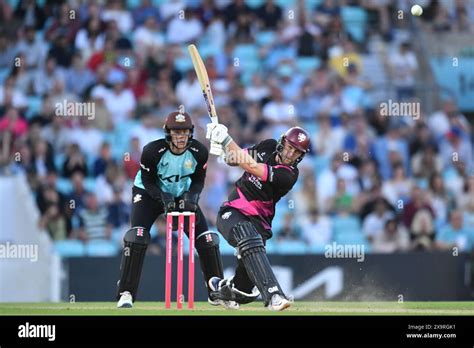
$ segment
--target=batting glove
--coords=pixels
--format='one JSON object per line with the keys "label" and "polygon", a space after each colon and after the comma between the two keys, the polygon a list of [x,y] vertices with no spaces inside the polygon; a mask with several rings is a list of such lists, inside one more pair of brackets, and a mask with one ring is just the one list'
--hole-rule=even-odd
{"label": "batting glove", "polygon": [[211,133],[211,137],[210,138],[211,142],[215,142],[219,144],[222,144],[224,148],[233,140],[228,133],[228,130],[226,126],[219,124],[218,124],[212,129]]}

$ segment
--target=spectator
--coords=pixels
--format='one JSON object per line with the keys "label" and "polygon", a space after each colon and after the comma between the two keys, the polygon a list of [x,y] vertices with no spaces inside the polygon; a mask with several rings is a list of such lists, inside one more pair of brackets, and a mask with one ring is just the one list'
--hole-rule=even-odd
{"label": "spectator", "polygon": [[85,205],[86,196],[87,192],[84,186],[84,177],[82,173],[77,171],[71,176],[71,181],[73,189],[71,193],[67,197],[66,208],[66,214],[69,218],[73,218],[73,216],[77,216],[77,214]]}
{"label": "spectator", "polygon": [[151,0],[143,0],[142,2],[141,0],[139,7],[135,8],[132,13],[133,17],[133,21],[137,27],[143,25],[148,18],[153,17],[157,23],[160,21],[160,16],[159,9],[153,5]]}
{"label": "spectator", "polygon": [[383,231],[375,235],[372,247],[373,252],[378,253],[390,253],[407,251],[409,248],[409,236],[405,229],[397,223],[397,219],[389,219],[385,224]]}
{"label": "spectator", "polygon": [[[109,164],[105,173],[97,178],[95,192],[96,198],[101,205],[110,203],[113,199],[114,194],[114,190],[113,190],[115,186],[123,187],[125,179],[123,174],[122,174],[118,165],[114,163],[115,164]],[[122,199],[127,202],[125,193],[123,193]]]}
{"label": "spectator", "polygon": [[116,125],[128,119],[133,118],[136,105],[136,100],[132,91],[125,87],[126,77],[125,73],[120,70],[114,69],[108,74],[107,81],[112,87],[112,90],[107,90],[103,95],[106,108],[112,117],[112,122]]}
{"label": "spectator", "polygon": [[452,210],[449,215],[449,224],[440,230],[436,237],[436,245],[438,249],[443,250],[451,250],[456,247],[460,252],[468,252],[472,249],[473,241],[473,236],[474,232],[466,229],[463,225],[463,217],[461,211],[457,210]]}
{"label": "spectator", "polygon": [[52,43],[51,47],[47,55],[54,58],[59,66],[65,69],[69,68],[71,64],[74,53],[74,47],[70,43],[65,33],[61,32],[56,37]]}
{"label": "spectator", "polygon": [[353,212],[354,208],[354,198],[351,194],[347,192],[346,187],[346,183],[344,179],[338,177],[337,182],[337,186],[335,195],[329,198],[327,204],[328,210],[333,214],[337,215],[342,214],[349,213]]}
{"label": "spectator", "polygon": [[16,88],[16,83],[15,76],[11,75],[5,80],[4,85],[0,85],[0,112],[6,112],[9,107],[13,107],[18,109],[23,110],[28,106],[28,102],[25,94],[20,89]]}
{"label": "spectator", "polygon": [[239,16],[250,16],[252,12],[251,8],[246,4],[244,0],[237,0],[232,2],[225,8],[223,12],[225,20],[226,28],[227,28],[238,21]]}
{"label": "spectator", "polygon": [[164,133],[161,127],[158,127],[158,118],[154,116],[149,112],[146,112],[142,117],[140,123],[131,130],[131,136],[138,138],[139,142],[139,148],[141,149],[147,144],[151,142],[164,137]]}
{"label": "spectator", "polygon": [[19,52],[17,57],[15,58],[15,62],[10,76],[14,79],[14,84],[15,88],[21,92],[26,95],[30,95],[32,91],[32,83],[34,75],[32,71],[28,71],[26,64],[25,54]]}
{"label": "spectator", "polygon": [[[205,37],[211,42],[213,47],[221,52],[223,50],[227,40],[226,35],[224,22],[221,13],[216,13],[210,18],[210,22],[206,28]],[[212,1],[207,1],[212,4]]]}
{"label": "spectator", "polygon": [[369,191],[373,189],[380,181],[380,179],[378,175],[376,163],[372,160],[363,160],[359,167],[359,181],[362,191]]}
{"label": "spectator", "polygon": [[301,87],[303,86],[305,79],[301,74],[294,70],[292,66],[288,64],[284,64],[279,66],[277,72],[279,79],[277,83],[281,90],[283,94],[283,98],[287,101],[293,102],[297,101],[300,93]]}
{"label": "spectator", "polygon": [[113,22],[117,23],[120,33],[125,34],[129,33],[132,29],[134,24],[133,22],[133,18],[130,12],[123,8],[123,2],[119,0],[110,0],[106,2],[106,7],[102,13],[102,20],[106,22]]}
{"label": "spectator", "polygon": [[409,150],[407,141],[401,137],[400,126],[396,124],[392,124],[389,129],[387,134],[378,138],[375,142],[374,146],[375,152],[374,156],[379,164],[379,170],[384,180],[389,179],[392,175],[395,167],[392,167],[395,161],[400,161],[402,162],[405,173],[410,174],[408,164],[409,154]]}
{"label": "spectator", "polygon": [[17,109],[13,107],[7,108],[7,110],[5,115],[0,120],[0,131],[7,131],[11,133],[15,139],[19,138],[27,134],[28,130],[28,125],[25,120],[21,118]]}
{"label": "spectator", "polygon": [[[58,105],[62,105],[66,104],[75,103],[79,101],[78,96],[72,93],[67,92],[65,89],[65,80],[63,75],[53,81],[53,84],[50,95],[52,95],[47,99],[50,101],[51,105],[55,110],[56,114],[61,117],[74,116],[83,116],[79,114],[74,114],[72,115],[68,113],[67,107],[65,108],[59,108]],[[63,112],[59,112],[62,109]]]}
{"label": "spectator", "polygon": [[474,175],[465,178],[464,192],[460,196],[458,200],[459,208],[463,210],[464,214],[464,218],[465,226],[472,231],[474,231]]}
{"label": "spectator", "polygon": [[64,78],[64,74],[62,69],[57,67],[56,59],[52,56],[48,56],[46,60],[44,68],[37,70],[34,78],[33,85],[33,90],[36,95],[43,96],[50,93],[52,91],[54,84],[56,80]]}
{"label": "spectator", "polygon": [[[281,129],[286,128],[291,125],[295,122],[295,116],[294,107],[284,100],[282,92],[280,88],[276,87],[272,87],[272,100],[266,104],[263,108],[262,113],[267,122],[271,124],[274,128]],[[279,132],[276,129],[275,132]]]}
{"label": "spectator", "polygon": [[433,223],[433,218],[429,211],[425,209],[418,212],[415,216],[412,223],[410,228],[411,248],[414,250],[432,250],[434,247],[435,231],[435,227]]}
{"label": "spectator", "polygon": [[71,66],[65,73],[65,80],[66,92],[73,93],[79,96],[82,96],[88,86],[89,86],[95,81],[95,77],[91,70],[86,67],[84,57],[79,53],[75,53],[72,58],[72,62]]}
{"label": "spectator", "polygon": [[304,122],[309,122],[314,121],[318,111],[320,107],[321,100],[321,96],[316,93],[313,89],[311,81],[307,80],[302,87],[296,105],[297,115],[300,120]]}
{"label": "spectator", "polygon": [[304,218],[301,222],[302,236],[306,243],[310,246],[324,246],[330,243],[332,239],[332,227],[331,220],[327,216],[320,214],[317,209],[314,209],[309,212],[308,218]]}
{"label": "spectator", "polygon": [[400,45],[399,52],[391,55],[389,63],[392,78],[397,91],[397,100],[404,100],[409,99],[415,96],[415,79],[418,63],[416,56],[412,50],[409,42],[405,42]]}
{"label": "spectator", "polygon": [[278,29],[279,24],[282,18],[282,9],[276,4],[275,4],[273,0],[268,0],[262,5],[256,9],[256,15],[261,25],[264,30],[274,30]]}
{"label": "spectator", "polygon": [[436,218],[437,226],[441,225],[447,222],[447,217],[448,211],[452,210],[455,206],[455,200],[451,193],[446,189],[443,180],[442,176],[439,174],[434,174],[429,181],[429,192],[431,204]]}
{"label": "spectator", "polygon": [[48,149],[48,143],[42,139],[38,139],[33,145],[33,154],[32,158],[34,165],[34,171],[40,178],[44,178],[49,172],[55,171],[54,158],[54,153]]}
{"label": "spectator", "polygon": [[453,165],[453,162],[463,161],[467,168],[466,168],[468,172],[472,171],[473,165],[473,158],[472,145],[466,135],[462,131],[462,130],[454,126],[446,135],[446,140],[442,142],[441,146],[441,156],[444,166],[444,168],[448,168]]}
{"label": "spectator", "polygon": [[[402,214],[403,220],[404,225],[408,228],[410,228],[414,219],[415,215],[420,211],[424,210],[428,210],[434,219],[434,213],[432,208],[430,204],[429,198],[423,190],[416,186],[411,189],[411,198],[409,203],[405,204],[403,210]],[[400,207],[400,205],[397,206]]]}
{"label": "spectator", "polygon": [[383,194],[387,199],[393,206],[399,206],[401,202],[406,201],[410,195],[412,191],[413,184],[411,179],[406,176],[404,168],[401,164],[397,164],[394,168],[394,174],[393,178],[385,182],[384,183],[382,189]]}
{"label": "spectator", "polygon": [[153,15],[149,15],[146,19],[143,25],[139,26],[134,32],[133,37],[135,52],[145,60],[149,57],[152,57],[160,53],[160,49],[162,51],[164,47],[164,37],[159,29],[158,23],[156,19]]}
{"label": "spectator", "polygon": [[344,85],[342,80],[336,77],[330,84],[329,90],[327,95],[322,98],[321,105],[320,113],[327,114],[334,120],[336,124],[339,123],[339,119],[343,113],[351,113],[356,111],[356,105],[343,93],[343,89]]}
{"label": "spectator", "polygon": [[448,99],[443,102],[442,110],[437,111],[430,116],[428,120],[428,125],[434,136],[437,141],[444,138],[449,131],[450,131],[452,127],[456,127],[468,134],[470,133],[470,129],[469,122],[465,116],[459,112],[458,108],[454,100]]}
{"label": "spectator", "polygon": [[107,204],[108,214],[108,223],[113,227],[111,228],[126,230],[130,223],[130,208],[123,200],[123,189],[118,185],[114,185],[113,190],[113,198],[111,202]]}
{"label": "spectator", "polygon": [[433,142],[420,149],[412,158],[411,163],[414,178],[419,178],[428,179],[437,173],[442,171],[443,164],[441,159],[436,150],[436,146]]}
{"label": "spectator", "polygon": [[185,78],[178,82],[176,89],[176,96],[179,103],[184,106],[186,110],[192,110],[201,107],[203,102],[202,97],[202,91],[194,70],[191,69],[187,71]]}
{"label": "spectator", "polygon": [[18,42],[16,50],[24,55],[25,59],[24,63],[27,70],[35,69],[43,66],[46,58],[48,46],[46,42],[40,37],[38,37],[35,28],[32,26],[26,26],[24,29],[24,38]]}
{"label": "spectator", "polygon": [[337,180],[342,177],[345,181],[345,186],[349,194],[353,196],[354,194],[358,193],[354,188],[354,183],[356,183],[357,174],[357,170],[352,166],[343,161],[344,157],[343,153],[338,153],[333,156],[330,167],[322,171],[317,180],[317,190],[319,197],[319,209],[324,212],[327,212],[327,208],[326,204],[330,198],[336,195],[337,189]]}
{"label": "spectator", "polygon": [[445,7],[442,4],[438,3],[438,5],[436,9],[435,15],[432,26],[434,32],[446,32],[451,31],[452,27],[450,21],[449,14]]}
{"label": "spectator", "polygon": [[177,15],[178,14],[182,13],[181,11],[185,9],[186,5],[186,1],[184,0],[171,0],[161,4],[161,6],[159,7],[161,19],[166,22],[170,20],[170,18]]}
{"label": "spectator", "polygon": [[413,155],[420,151],[420,152],[425,148],[429,146],[434,146],[435,150],[437,150],[436,145],[437,139],[433,135],[426,123],[422,122],[417,122],[411,135],[410,146],[409,144],[410,149],[409,151],[410,155]]}
{"label": "spectator", "polygon": [[25,26],[33,27],[37,30],[43,29],[46,20],[46,16],[42,7],[33,0],[26,0],[17,2],[17,7],[14,12],[14,17],[22,21],[22,25]]}
{"label": "spectator", "polygon": [[73,178],[74,174],[78,172],[82,174],[82,176],[87,176],[88,170],[87,163],[85,157],[81,151],[79,146],[77,143],[73,143],[68,146],[66,151],[67,155],[63,164],[63,176],[67,178]]}
{"label": "spectator", "polygon": [[111,238],[112,226],[108,221],[108,212],[106,207],[100,207],[96,197],[91,193],[86,194],[86,206],[78,213],[79,227],[75,234],[77,238],[85,242],[94,239],[99,239],[108,240]]}
{"label": "spectator", "polygon": [[17,46],[13,44],[12,43],[9,39],[5,30],[0,30],[0,68],[3,69],[10,68],[12,65],[12,61],[13,63],[17,54]]}
{"label": "spectator", "polygon": [[[50,117],[52,122],[46,126],[42,128],[41,132],[42,138],[44,138],[48,143],[52,145],[55,154],[60,154],[64,153],[67,146],[70,140],[69,136],[70,134],[69,130],[66,125],[67,122],[65,118],[58,116],[54,115]],[[46,98],[43,104],[43,110],[48,110],[52,106]],[[47,114],[49,111],[46,111]]]}
{"label": "spectator", "polygon": [[371,241],[373,241],[376,235],[383,232],[386,222],[396,217],[394,216],[393,211],[390,211],[384,199],[380,197],[375,200],[375,206],[373,211],[367,215],[363,221],[362,230],[365,236]]}
{"label": "spectator", "polygon": [[111,155],[110,144],[106,142],[103,142],[101,146],[100,151],[94,163],[93,172],[93,176],[96,177],[105,174],[106,170],[109,165],[115,164],[115,160],[113,159]]}
{"label": "spectator", "polygon": [[40,219],[39,223],[40,229],[46,229],[51,237],[55,241],[62,240],[66,239],[68,234],[67,229],[67,222],[65,217],[61,211],[61,202],[59,194],[52,188],[46,188],[43,192],[44,210]]}
{"label": "spectator", "polygon": [[94,52],[100,51],[104,48],[105,36],[103,32],[104,28],[104,23],[102,23],[100,19],[96,17],[90,17],[86,22],[83,28],[79,30],[75,38],[75,47],[83,58],[84,60],[88,60]]}
{"label": "spectator", "polygon": [[300,232],[294,220],[294,217],[292,213],[287,213],[284,215],[284,219],[283,226],[277,231],[276,236],[278,238],[276,238],[278,242],[291,241],[299,240],[300,238]]}
{"label": "spectator", "polygon": [[194,41],[203,34],[203,26],[192,9],[187,8],[184,13],[183,18],[179,15],[172,19],[169,24],[167,30],[167,42],[170,44],[182,44],[189,43]]}
{"label": "spectator", "polygon": [[99,130],[93,127],[92,122],[86,117],[79,117],[79,127],[74,128],[69,135],[71,143],[78,145],[82,153],[89,157],[92,157],[97,155],[99,151],[100,147],[104,140],[104,134]]}
{"label": "spectator", "polygon": [[123,165],[126,176],[129,180],[134,180],[135,177],[140,167],[140,162],[142,150],[138,136],[132,136],[130,140],[130,145],[129,150],[126,154]]}
{"label": "spectator", "polygon": [[251,102],[261,102],[270,95],[270,91],[268,86],[264,83],[261,74],[254,74],[252,77],[251,83],[245,87],[245,99]]}

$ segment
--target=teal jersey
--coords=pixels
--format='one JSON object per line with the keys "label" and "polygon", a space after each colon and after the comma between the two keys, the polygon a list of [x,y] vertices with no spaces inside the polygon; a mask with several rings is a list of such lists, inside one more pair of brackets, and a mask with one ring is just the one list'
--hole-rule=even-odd
{"label": "teal jersey", "polygon": [[189,147],[184,153],[177,155],[171,152],[168,145],[164,139],[160,139],[146,145],[143,149],[140,166],[140,169],[135,176],[134,185],[135,186],[145,190],[155,199],[159,198],[160,192],[165,192],[177,197],[188,191],[200,193],[204,184],[208,155],[208,151],[201,143],[196,140],[192,139]]}

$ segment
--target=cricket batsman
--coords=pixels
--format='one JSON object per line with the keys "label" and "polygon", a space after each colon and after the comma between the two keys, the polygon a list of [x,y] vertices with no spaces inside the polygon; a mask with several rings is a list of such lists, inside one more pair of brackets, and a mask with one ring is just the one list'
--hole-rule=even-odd
{"label": "cricket batsman", "polygon": [[[141,159],[140,168],[136,175],[132,189],[133,197],[131,217],[131,228],[124,234],[124,247],[120,269],[120,279],[118,283],[117,308],[131,308],[137,297],[137,291],[147,247],[150,241],[150,229],[159,215],[177,211],[185,211],[196,212],[196,223],[195,246],[198,253],[206,285],[212,277],[223,278],[223,268],[219,248],[219,238],[217,234],[208,230],[207,222],[198,204],[199,196],[204,186],[208,156],[208,151],[204,145],[193,138],[193,131],[194,127],[190,116],[186,113],[173,112],[168,115],[164,126],[165,138],[152,141],[143,148]],[[208,300],[213,305],[223,305],[229,308],[239,305],[218,299]],[[185,227],[185,233],[189,236],[189,231]]]}
{"label": "cricket batsman", "polygon": [[242,149],[234,142],[225,126],[217,123],[209,123],[207,137],[211,143],[211,153],[218,155],[224,153],[227,164],[239,166],[246,171],[235,184],[227,202],[222,205],[217,216],[217,228],[229,244],[236,248],[238,262],[235,275],[227,280],[217,276],[209,279],[209,287],[213,290],[210,294],[212,300],[234,301],[241,305],[254,301],[260,293],[265,304],[270,310],[281,311],[290,306],[290,302],[283,292],[273,272],[265,251],[265,242],[272,237],[271,225],[274,216],[276,203],[291,190],[298,178],[298,164],[310,148],[310,140],[308,132],[299,127],[290,128],[278,141],[271,139],[265,140],[248,149]]}

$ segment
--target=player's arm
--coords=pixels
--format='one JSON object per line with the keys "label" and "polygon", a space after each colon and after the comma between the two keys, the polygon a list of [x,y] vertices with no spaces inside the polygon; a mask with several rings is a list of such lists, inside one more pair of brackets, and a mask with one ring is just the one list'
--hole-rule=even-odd
{"label": "player's arm", "polygon": [[247,150],[241,148],[236,142],[231,139],[229,143],[225,146],[226,156],[233,165],[237,165],[247,172],[257,177],[263,181],[267,181],[268,177],[268,172],[269,166],[263,163],[259,163],[249,154]]}
{"label": "player's arm", "polygon": [[197,152],[193,152],[194,157],[197,161],[197,165],[195,171],[191,176],[192,183],[190,187],[189,192],[197,194],[200,194],[203,189],[205,181],[207,169],[207,163],[209,155],[208,150],[203,146],[199,143],[200,146],[195,146],[198,150]]}
{"label": "player's arm", "polygon": [[153,199],[157,200],[161,198],[161,190],[158,184],[158,179],[157,174],[155,169],[157,161],[156,160],[153,149],[150,144],[144,147],[143,150],[140,163],[140,167],[142,182],[147,192]]}
{"label": "player's arm", "polygon": [[207,149],[198,142],[194,145],[197,151],[191,150],[194,156],[197,161],[195,172],[191,176],[191,185],[188,191],[184,193],[179,204],[180,204],[180,208],[184,209],[186,211],[197,212],[199,197],[204,187],[205,180],[207,169],[207,163],[209,154]]}

